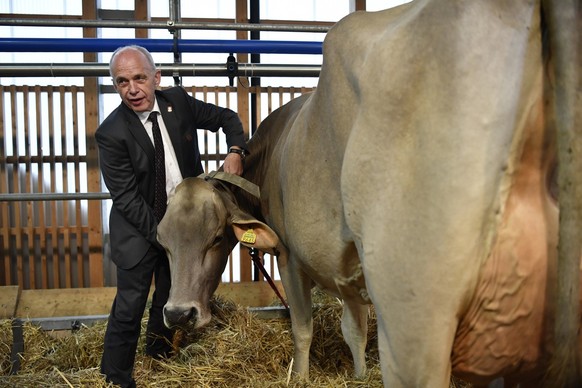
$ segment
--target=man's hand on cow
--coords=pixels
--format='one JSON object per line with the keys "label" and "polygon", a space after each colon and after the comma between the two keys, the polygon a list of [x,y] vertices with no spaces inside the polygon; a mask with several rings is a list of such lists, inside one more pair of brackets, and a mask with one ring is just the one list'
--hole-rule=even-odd
{"label": "man's hand on cow", "polygon": [[240,176],[243,172],[243,164],[242,157],[235,153],[228,153],[226,157],[224,162],[223,167],[224,172],[234,174]]}

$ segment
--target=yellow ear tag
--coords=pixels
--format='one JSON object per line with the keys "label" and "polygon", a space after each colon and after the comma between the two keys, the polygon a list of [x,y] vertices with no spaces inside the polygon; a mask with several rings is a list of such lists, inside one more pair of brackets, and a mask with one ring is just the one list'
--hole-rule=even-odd
{"label": "yellow ear tag", "polygon": [[253,229],[251,228],[252,229],[248,229],[242,236],[240,241],[244,243],[253,244],[256,242],[256,238],[257,236]]}

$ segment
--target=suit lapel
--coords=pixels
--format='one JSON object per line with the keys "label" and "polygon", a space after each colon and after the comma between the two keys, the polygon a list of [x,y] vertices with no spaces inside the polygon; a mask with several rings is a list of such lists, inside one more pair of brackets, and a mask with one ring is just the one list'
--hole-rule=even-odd
{"label": "suit lapel", "polygon": [[182,156],[182,150],[180,138],[181,137],[178,124],[178,120],[176,115],[175,107],[171,103],[167,101],[161,93],[155,93],[158,98],[158,105],[167,130],[171,140],[180,168],[182,168],[181,164]]}
{"label": "suit lapel", "polygon": [[127,127],[129,131],[146,154],[150,160],[154,163],[154,157],[155,153],[153,144],[146,131],[142,123],[136,114],[124,104],[122,103],[124,110],[125,116],[127,120]]}

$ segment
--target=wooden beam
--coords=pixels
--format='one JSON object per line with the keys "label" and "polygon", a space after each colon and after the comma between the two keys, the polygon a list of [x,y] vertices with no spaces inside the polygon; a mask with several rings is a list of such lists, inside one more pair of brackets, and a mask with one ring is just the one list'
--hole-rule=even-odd
{"label": "wooden beam", "polygon": [[21,296],[16,311],[16,317],[24,319],[28,318],[49,317],[72,316],[97,315],[108,314],[116,291],[116,287],[107,287],[105,288],[79,288],[36,290],[21,290]]}
{"label": "wooden beam", "polygon": [[[247,77],[237,77],[237,112],[243,124],[246,139],[250,138],[250,110],[249,93],[248,88],[251,80]],[[239,249],[240,255],[240,278],[243,282],[252,280],[252,271],[253,265],[247,248],[242,247]],[[248,10],[247,0],[236,0],[236,23],[249,23],[247,16]],[[249,56],[245,53],[236,53],[238,63],[249,63]],[[236,31],[236,38],[242,40],[247,40],[250,34],[246,31]]]}
{"label": "wooden beam", "polygon": [[355,11],[365,11],[366,9],[366,0],[354,0],[355,6]]}
{"label": "wooden beam", "polygon": [[[148,0],[134,0],[134,20],[139,21],[149,21],[148,6]],[[135,29],[135,38],[142,39],[149,38],[149,29]]]}
{"label": "wooden beam", "polygon": [[[87,188],[89,192],[102,192],[101,184],[100,171],[98,163],[98,154],[97,145],[95,139],[95,132],[99,124],[99,98],[98,77],[84,77],[85,124],[87,151]],[[89,231],[88,235],[89,251],[89,286],[94,287],[102,287],[104,284],[103,267],[103,251],[102,253],[103,242],[101,216],[101,201],[88,201],[88,225]],[[96,0],[83,0],[83,17],[90,20],[97,18],[97,9]],[[97,32],[95,28],[83,28],[83,36],[86,38],[93,38],[97,37]],[[84,62],[96,62],[98,56],[94,53],[84,53]]]}
{"label": "wooden beam", "polygon": [[[249,118],[249,94],[247,89],[250,81],[248,77],[237,77],[237,112],[242,122],[246,138],[249,138],[250,119]],[[247,12],[248,14],[247,5],[247,0],[236,0],[236,14],[235,23],[248,23]],[[237,63],[248,63],[248,53],[237,53]],[[248,31],[236,31],[236,40],[248,40]]]}
{"label": "wooden beam", "polygon": [[[242,306],[255,307],[262,307],[269,306],[275,303],[281,304],[274,291],[267,282],[242,282],[238,283],[221,283],[216,293],[218,295],[224,298],[232,301]],[[285,293],[282,285],[280,281],[275,281],[275,285],[283,297],[285,299]]]}
{"label": "wooden beam", "polygon": [[[84,288],[36,290],[22,290],[18,299],[19,288],[15,286],[0,288],[0,318],[7,318],[16,317],[24,319],[35,318],[105,315],[109,314],[110,308],[116,293],[116,287]],[[216,295],[246,307],[260,307],[269,306],[278,302],[278,298],[267,282],[243,282],[239,283],[221,283],[216,291]],[[280,294],[285,295],[281,282],[275,281]]]}

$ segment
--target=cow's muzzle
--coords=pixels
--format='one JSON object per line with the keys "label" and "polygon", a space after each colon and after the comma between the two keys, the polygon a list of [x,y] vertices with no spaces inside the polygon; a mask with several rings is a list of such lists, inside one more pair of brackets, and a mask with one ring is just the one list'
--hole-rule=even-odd
{"label": "cow's muzzle", "polygon": [[163,310],[164,318],[164,323],[168,328],[183,327],[192,325],[196,326],[196,322],[198,315],[197,308],[189,306],[191,307],[170,306],[166,305]]}

